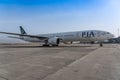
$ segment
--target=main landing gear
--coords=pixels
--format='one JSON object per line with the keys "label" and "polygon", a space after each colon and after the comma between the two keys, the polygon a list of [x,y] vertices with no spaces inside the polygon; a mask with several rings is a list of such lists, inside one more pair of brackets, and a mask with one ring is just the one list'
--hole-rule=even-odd
{"label": "main landing gear", "polygon": [[47,40],[45,40],[45,44],[41,45],[44,47],[49,47],[51,45],[49,45]]}
{"label": "main landing gear", "polygon": [[49,47],[51,45],[47,44],[43,44],[42,46],[45,47]]}
{"label": "main landing gear", "polygon": [[44,47],[48,47],[52,46],[53,47],[57,47],[59,45],[54,45],[45,44],[41,45]]}
{"label": "main landing gear", "polygon": [[100,47],[104,46],[102,45],[104,44],[100,43]]}

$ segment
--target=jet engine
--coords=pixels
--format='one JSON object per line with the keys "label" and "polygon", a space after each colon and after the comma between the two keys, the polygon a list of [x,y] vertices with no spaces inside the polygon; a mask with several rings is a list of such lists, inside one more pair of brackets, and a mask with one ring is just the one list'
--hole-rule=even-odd
{"label": "jet engine", "polygon": [[48,43],[52,45],[58,46],[59,42],[60,44],[60,39],[56,37],[54,37],[49,39],[48,38]]}

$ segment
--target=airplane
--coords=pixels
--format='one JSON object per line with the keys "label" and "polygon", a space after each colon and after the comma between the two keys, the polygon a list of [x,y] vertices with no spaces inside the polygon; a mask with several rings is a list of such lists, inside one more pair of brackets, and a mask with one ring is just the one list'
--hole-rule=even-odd
{"label": "airplane", "polygon": [[19,37],[8,36],[8,37],[13,38],[19,39],[30,42],[42,42],[44,43],[43,46],[57,46],[61,43],[59,42],[67,43],[65,42],[70,42],[72,43],[74,41],[79,41],[83,42],[84,41],[89,42],[87,41],[92,42],[98,41],[100,42],[100,46],[102,46],[102,42],[105,40],[106,40],[110,39],[114,37],[114,35],[109,32],[105,31],[95,30],[88,30],[82,31],[66,32],[57,33],[45,34],[33,35],[27,34],[25,30],[24,30],[22,26],[20,26],[20,32],[22,33],[16,33],[4,32],[0,32],[2,34],[4,34],[15,35]]}

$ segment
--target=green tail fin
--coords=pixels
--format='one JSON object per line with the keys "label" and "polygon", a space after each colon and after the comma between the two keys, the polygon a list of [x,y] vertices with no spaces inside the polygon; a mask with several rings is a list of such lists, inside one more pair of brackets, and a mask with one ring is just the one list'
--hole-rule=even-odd
{"label": "green tail fin", "polygon": [[20,26],[20,30],[21,34],[27,34],[23,28],[21,27],[23,26]]}

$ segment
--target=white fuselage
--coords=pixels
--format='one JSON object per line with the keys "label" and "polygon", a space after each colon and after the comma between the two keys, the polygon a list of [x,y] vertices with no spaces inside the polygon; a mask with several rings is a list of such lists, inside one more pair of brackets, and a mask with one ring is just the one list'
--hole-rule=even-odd
{"label": "white fuselage", "polygon": [[[99,41],[103,41],[111,38],[114,37],[111,33],[105,31],[93,30],[87,30],[85,31],[68,32],[58,33],[48,34],[44,34],[38,35],[36,36],[41,36],[48,37],[50,39],[56,37],[60,39],[64,42],[71,41],[79,41],[84,42]],[[37,38],[23,37],[23,40],[31,42],[44,42],[44,40],[41,40]]]}

